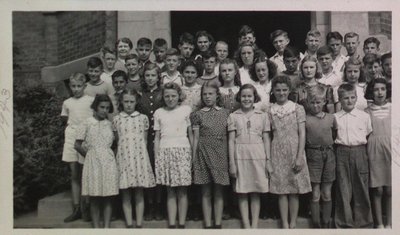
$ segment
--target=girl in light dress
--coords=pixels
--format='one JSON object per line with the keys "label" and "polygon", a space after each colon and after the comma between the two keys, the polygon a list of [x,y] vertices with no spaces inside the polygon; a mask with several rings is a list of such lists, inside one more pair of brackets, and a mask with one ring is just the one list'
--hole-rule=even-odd
{"label": "girl in light dress", "polygon": [[175,83],[166,83],[163,87],[162,94],[164,107],[157,109],[154,115],[155,142],[154,143],[155,161],[156,183],[167,186],[167,204],[169,228],[176,228],[176,218],[178,213],[178,228],[184,228],[188,206],[187,193],[187,186],[191,185],[192,181],[191,173],[192,155],[192,140],[193,134],[189,117],[191,112],[191,107],[179,104],[184,100],[184,95],[179,85]]}
{"label": "girl in light dress", "polygon": [[[369,162],[370,173],[369,186],[372,190],[372,205],[377,228],[391,228],[392,220],[392,208],[391,196],[392,192],[391,175],[391,162],[392,158],[391,153],[391,103],[387,101],[391,98],[391,87],[389,82],[383,78],[376,78],[368,84],[365,99],[373,99],[373,103],[365,110],[370,113],[373,131],[369,137],[367,147]],[[383,222],[382,204],[385,204],[386,218],[386,223]]]}
{"label": "girl in light dress", "polygon": [[[93,226],[95,228],[100,228],[100,210],[101,206],[104,220],[104,227],[109,229],[112,211],[112,196],[118,195],[118,173],[117,166],[114,154],[111,148],[114,140],[114,136],[111,123],[107,118],[109,113],[113,113],[113,108],[112,103],[108,95],[96,95],[91,107],[94,111],[93,117],[89,118],[82,124],[77,133],[77,137],[75,143],[75,148],[85,159],[82,176],[82,196],[90,196],[90,209]],[[85,142],[84,147],[82,142]]]}
{"label": "girl in light dress", "polygon": [[125,217],[126,226],[133,229],[132,212],[132,205],[131,200],[133,191],[135,198],[136,227],[141,229],[143,220],[144,204],[143,188],[150,188],[155,186],[155,180],[149,157],[147,150],[147,138],[149,123],[147,116],[136,111],[136,106],[140,96],[137,91],[131,88],[125,88],[119,96],[119,107],[120,113],[114,117],[113,122],[114,133],[118,142],[118,148],[116,157],[119,173],[119,186],[122,196],[122,206]]}
{"label": "girl in light dress", "polygon": [[272,91],[275,98],[276,102],[270,106],[269,113],[269,119],[271,123],[273,138],[271,144],[271,161],[273,172],[270,178],[270,192],[278,195],[279,207],[283,228],[295,228],[299,209],[299,194],[304,194],[311,191],[311,185],[305,153],[305,123],[306,117],[304,107],[287,99],[291,90],[291,81],[289,77],[285,75],[279,75],[272,80]]}
{"label": "girl in light dress", "polygon": [[[267,114],[253,107],[254,103],[261,101],[254,86],[250,84],[244,84],[241,88],[237,95],[237,99],[240,103],[240,109],[230,114],[228,121],[229,143],[229,167],[230,175],[234,178],[233,187],[239,198],[239,208],[241,213],[243,228],[257,228],[260,209],[260,193],[266,193],[269,189],[268,175],[272,170],[270,159],[270,135],[269,137],[270,125]],[[251,205],[251,226],[249,218],[249,197]]]}

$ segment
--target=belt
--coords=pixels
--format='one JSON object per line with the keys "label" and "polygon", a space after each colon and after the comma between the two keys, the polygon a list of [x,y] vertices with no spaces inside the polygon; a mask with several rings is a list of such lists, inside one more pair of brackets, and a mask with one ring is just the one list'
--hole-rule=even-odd
{"label": "belt", "polygon": [[322,151],[333,150],[333,149],[332,145],[306,145],[306,149],[311,149],[318,150]]}

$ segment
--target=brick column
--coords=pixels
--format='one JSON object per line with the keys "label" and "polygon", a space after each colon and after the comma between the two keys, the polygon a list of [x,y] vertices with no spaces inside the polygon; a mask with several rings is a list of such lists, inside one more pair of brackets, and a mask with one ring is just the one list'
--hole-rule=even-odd
{"label": "brick column", "polygon": [[110,45],[108,46],[114,47],[117,37],[117,12],[115,11],[106,11],[105,14],[106,19],[105,22],[105,44]]}
{"label": "brick column", "polygon": [[47,12],[42,14],[45,16],[44,39],[45,37],[45,57],[46,65],[57,65],[58,63],[58,25],[57,12]]}

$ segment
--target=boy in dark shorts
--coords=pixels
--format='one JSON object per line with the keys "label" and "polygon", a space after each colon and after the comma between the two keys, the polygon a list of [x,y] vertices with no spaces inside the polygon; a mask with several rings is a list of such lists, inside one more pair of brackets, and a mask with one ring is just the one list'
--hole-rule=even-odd
{"label": "boy in dark shorts", "polygon": [[[308,91],[307,100],[309,111],[306,117],[306,154],[312,188],[312,197],[310,205],[313,225],[316,228],[328,228],[332,209],[331,190],[333,181],[335,180],[335,157],[333,149],[334,137],[333,138],[334,119],[334,115],[322,111],[326,101],[325,89],[320,86],[315,86]],[[322,208],[322,220],[320,223],[320,203]]]}

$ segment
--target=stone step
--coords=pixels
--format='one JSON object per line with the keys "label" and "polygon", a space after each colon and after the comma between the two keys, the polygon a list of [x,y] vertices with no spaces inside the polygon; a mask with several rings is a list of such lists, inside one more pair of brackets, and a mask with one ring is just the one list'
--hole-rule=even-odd
{"label": "stone step", "polygon": [[[21,216],[14,220],[14,227],[19,228],[91,228],[91,223],[78,220],[71,223],[63,223],[64,218],[72,213],[71,193],[67,191],[43,198],[44,199],[39,200],[38,211]],[[277,219],[260,219],[259,226],[261,228],[280,228],[280,221]],[[167,221],[163,220],[164,221],[144,221],[143,226],[145,228],[167,228]],[[229,220],[223,220],[223,228],[241,228],[241,223],[239,219],[231,219]],[[297,227],[300,228],[311,228],[311,222],[309,218],[305,218],[299,217]],[[188,228],[199,229],[203,227],[202,221],[187,221],[186,226]],[[111,226],[114,228],[125,228],[125,222],[120,218],[119,220],[113,221]]]}
{"label": "stone step", "polygon": [[50,196],[46,197],[38,201],[38,209],[37,214],[38,218],[64,218],[68,216],[68,215],[72,213],[72,202],[70,190],[65,192],[60,193]]}
{"label": "stone step", "polygon": [[[14,219],[14,228],[92,228],[91,223],[80,220],[68,223],[63,223],[63,218],[55,217],[42,218],[38,217],[37,212],[33,212],[18,217]],[[276,229],[280,228],[280,221],[276,219],[260,219],[259,224],[259,229]],[[167,229],[167,220],[157,221],[143,221],[143,229]],[[241,229],[241,223],[239,219],[229,219],[222,222],[223,229]],[[304,229],[311,228],[311,222],[308,218],[298,217],[297,228]],[[186,221],[186,229],[203,229],[203,221]],[[125,222],[121,219],[119,219],[111,222],[111,228],[125,228]]]}

